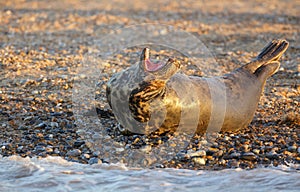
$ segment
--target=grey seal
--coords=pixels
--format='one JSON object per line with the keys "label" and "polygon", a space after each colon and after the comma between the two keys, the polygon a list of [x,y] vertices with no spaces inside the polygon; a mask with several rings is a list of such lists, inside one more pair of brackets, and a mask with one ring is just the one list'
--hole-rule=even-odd
{"label": "grey seal", "polygon": [[280,65],[279,60],[288,47],[289,43],[285,40],[279,40],[272,41],[264,47],[259,55],[250,62],[231,72],[222,76],[206,78],[197,76],[188,76],[179,71],[181,64],[176,58],[169,58],[166,63],[161,62],[155,63],[150,60],[150,48],[144,48],[141,54],[139,63],[113,75],[107,84],[107,99],[118,121],[129,131],[135,133],[147,134],[157,131],[160,133],[179,131],[195,133],[204,133],[207,131],[235,131],[246,127],[252,120],[265,85],[267,79],[279,69]]}

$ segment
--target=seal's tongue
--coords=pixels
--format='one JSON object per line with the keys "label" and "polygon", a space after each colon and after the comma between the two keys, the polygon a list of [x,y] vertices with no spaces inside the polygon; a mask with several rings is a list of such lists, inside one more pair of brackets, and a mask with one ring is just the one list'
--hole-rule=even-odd
{"label": "seal's tongue", "polygon": [[163,62],[159,62],[155,63],[151,61],[150,60],[150,52],[149,48],[144,48],[142,54],[142,62],[146,71],[153,72],[157,71],[158,70],[164,66],[166,64]]}
{"label": "seal's tongue", "polygon": [[154,63],[149,60],[151,59],[146,59],[145,62],[145,67],[147,71],[153,72],[158,70],[164,66],[166,64],[162,62]]}

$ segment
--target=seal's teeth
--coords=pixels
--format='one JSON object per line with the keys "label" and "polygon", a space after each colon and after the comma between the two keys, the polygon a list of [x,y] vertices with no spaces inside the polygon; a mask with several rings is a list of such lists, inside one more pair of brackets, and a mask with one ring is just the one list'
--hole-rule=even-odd
{"label": "seal's teeth", "polygon": [[145,48],[145,59],[149,59],[150,57],[150,49],[149,48]]}
{"label": "seal's teeth", "polygon": [[150,55],[150,49],[147,47],[143,49],[142,54],[142,59],[144,60],[149,59]]}

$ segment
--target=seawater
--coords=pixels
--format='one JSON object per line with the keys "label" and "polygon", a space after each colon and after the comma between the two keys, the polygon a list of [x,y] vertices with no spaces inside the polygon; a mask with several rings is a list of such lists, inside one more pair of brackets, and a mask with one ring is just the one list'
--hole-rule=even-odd
{"label": "seawater", "polygon": [[58,157],[49,157],[41,159],[33,158],[22,158],[15,155],[10,157],[0,157],[0,191],[6,192],[15,191],[24,191],[28,192],[49,191],[115,191],[168,191],[268,191],[300,191],[300,174],[299,165],[291,164],[293,165],[265,168],[258,168],[251,170],[233,169],[229,169],[218,171],[198,171],[178,169],[143,169],[129,168],[121,164],[106,164],[88,165],[70,162]]}

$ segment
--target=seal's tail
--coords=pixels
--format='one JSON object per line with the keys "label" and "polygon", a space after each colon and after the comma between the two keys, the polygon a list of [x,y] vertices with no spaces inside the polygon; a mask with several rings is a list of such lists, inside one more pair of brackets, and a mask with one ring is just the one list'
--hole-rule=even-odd
{"label": "seal's tail", "polygon": [[287,50],[289,43],[285,40],[277,39],[279,40],[274,40],[272,41],[263,48],[261,52],[255,59],[255,60],[245,65],[243,68],[250,71],[250,72],[256,74],[259,78],[259,76],[268,77],[272,75],[276,72],[280,65],[279,60],[285,51]]}

